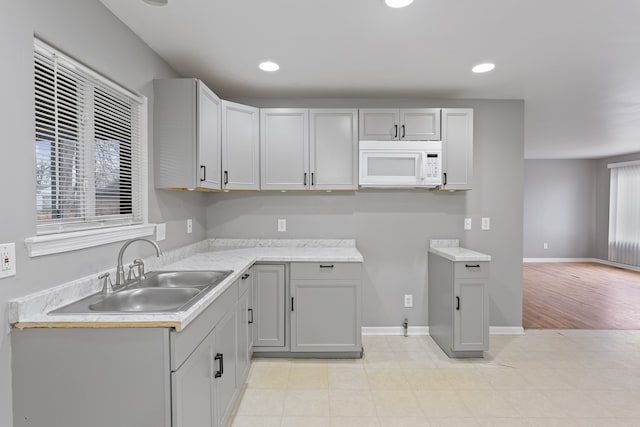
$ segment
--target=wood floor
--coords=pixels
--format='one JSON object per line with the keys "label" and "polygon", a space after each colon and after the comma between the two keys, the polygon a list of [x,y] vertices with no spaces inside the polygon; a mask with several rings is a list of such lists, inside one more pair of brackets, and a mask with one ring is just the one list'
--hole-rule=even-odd
{"label": "wood floor", "polygon": [[533,329],[640,329],[640,272],[631,271],[595,263],[525,263],[523,269],[523,327]]}

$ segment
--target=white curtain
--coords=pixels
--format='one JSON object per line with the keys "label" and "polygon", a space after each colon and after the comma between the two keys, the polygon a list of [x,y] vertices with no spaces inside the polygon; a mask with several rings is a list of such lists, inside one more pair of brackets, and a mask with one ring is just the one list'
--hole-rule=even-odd
{"label": "white curtain", "polygon": [[626,163],[610,164],[611,171],[610,190],[609,235],[609,261],[636,266],[640,266],[640,162],[624,162]]}

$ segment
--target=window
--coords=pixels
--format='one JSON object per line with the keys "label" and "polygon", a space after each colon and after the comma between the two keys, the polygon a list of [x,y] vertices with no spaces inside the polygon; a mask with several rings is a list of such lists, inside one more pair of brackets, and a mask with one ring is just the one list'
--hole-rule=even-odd
{"label": "window", "polygon": [[611,164],[607,167],[611,168],[610,189],[609,236],[609,260],[628,265],[640,266],[640,161]]}
{"label": "window", "polygon": [[38,235],[111,227],[143,223],[143,184],[146,178],[146,163],[141,136],[141,123],[146,113],[144,99],[122,88],[40,41],[36,40],[34,49],[36,182],[37,230]]}

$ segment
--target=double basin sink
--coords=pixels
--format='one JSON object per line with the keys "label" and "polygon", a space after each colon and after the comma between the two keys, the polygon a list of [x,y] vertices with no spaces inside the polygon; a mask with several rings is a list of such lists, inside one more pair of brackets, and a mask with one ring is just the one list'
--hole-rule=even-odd
{"label": "double basin sink", "polygon": [[185,311],[218,285],[233,272],[230,269],[223,271],[159,271],[147,273],[143,279],[134,281],[110,294],[99,292],[50,312],[51,315],[60,314],[85,314],[92,313],[99,314],[142,313],[169,313]]}

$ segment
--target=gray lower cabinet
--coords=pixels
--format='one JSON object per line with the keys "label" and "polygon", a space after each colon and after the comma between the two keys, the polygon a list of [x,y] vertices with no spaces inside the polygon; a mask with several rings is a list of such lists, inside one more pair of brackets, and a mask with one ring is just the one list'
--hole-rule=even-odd
{"label": "gray lower cabinet", "polygon": [[253,326],[254,322],[253,311],[253,273],[251,269],[243,275],[240,281],[240,297],[238,301],[236,316],[237,346],[236,386],[241,389],[248,375],[250,367],[250,360],[252,355],[253,337]]}
{"label": "gray lower cabinet", "polygon": [[428,305],[429,333],[432,338],[449,357],[482,357],[484,351],[489,349],[489,298],[487,281],[489,277],[489,262],[454,262],[433,253],[429,253],[428,274]]}
{"label": "gray lower cabinet", "polygon": [[286,343],[285,336],[286,290],[285,267],[282,263],[278,265],[254,265],[252,269],[254,277],[254,301],[253,312],[255,321],[254,326],[254,351],[258,352],[264,350],[271,351],[278,348],[284,349]]}
{"label": "gray lower cabinet", "polygon": [[181,426],[206,427],[217,425],[214,403],[214,382],[210,379],[216,375],[212,363],[215,356],[215,331],[212,331],[194,351],[180,368],[171,374],[173,410],[173,427]]}
{"label": "gray lower cabinet", "polygon": [[237,352],[236,319],[239,285],[237,280],[186,328],[179,332],[169,328],[106,328],[50,329],[38,328],[12,331],[13,390],[15,426],[46,427],[114,427],[225,427],[242,386],[237,384],[236,365]]}
{"label": "gray lower cabinet", "polygon": [[339,352],[344,351],[355,352],[361,350],[361,265],[342,263],[291,263],[291,352]]}

